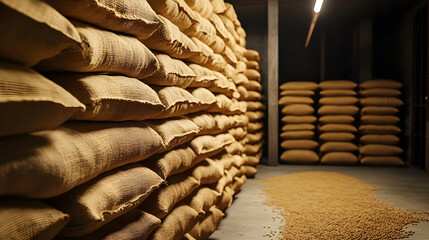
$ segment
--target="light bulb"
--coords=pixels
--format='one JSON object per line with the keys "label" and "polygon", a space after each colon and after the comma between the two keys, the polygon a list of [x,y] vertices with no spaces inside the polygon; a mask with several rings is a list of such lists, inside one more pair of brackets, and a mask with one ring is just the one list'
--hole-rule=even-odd
{"label": "light bulb", "polygon": [[316,0],[315,6],[314,7],[314,11],[315,13],[319,13],[322,7],[323,3],[324,0]]}

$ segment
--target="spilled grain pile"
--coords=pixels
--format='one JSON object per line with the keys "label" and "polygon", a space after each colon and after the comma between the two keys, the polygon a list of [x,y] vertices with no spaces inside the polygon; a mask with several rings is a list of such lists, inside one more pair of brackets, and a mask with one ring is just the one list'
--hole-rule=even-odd
{"label": "spilled grain pile", "polygon": [[264,189],[267,194],[266,204],[279,208],[285,219],[285,225],[283,231],[283,239],[396,239],[411,236],[413,232],[402,230],[405,225],[429,220],[424,217],[416,216],[383,203],[376,200],[373,194],[375,187],[361,182],[357,179],[336,173],[322,172],[303,172],[262,180],[266,183]]}

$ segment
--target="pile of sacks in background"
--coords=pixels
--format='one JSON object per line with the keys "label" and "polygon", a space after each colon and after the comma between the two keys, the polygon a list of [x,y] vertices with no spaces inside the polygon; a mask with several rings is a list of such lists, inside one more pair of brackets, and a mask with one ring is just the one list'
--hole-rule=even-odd
{"label": "pile of sacks in background", "polygon": [[249,118],[246,114],[247,105],[236,86],[240,84],[245,88],[250,81],[246,78],[247,60],[244,55],[254,56],[256,52],[245,49],[245,33],[238,20],[233,6],[220,0],[96,0],[43,0],[28,1],[2,0],[0,4],[0,25],[3,35],[0,41],[0,107],[4,114],[0,120],[0,239],[50,239],[56,236],[85,239],[205,239],[213,233],[223,217],[223,210],[232,204],[234,195],[246,181],[246,174],[254,175],[254,170],[244,165],[248,162],[245,147]]}

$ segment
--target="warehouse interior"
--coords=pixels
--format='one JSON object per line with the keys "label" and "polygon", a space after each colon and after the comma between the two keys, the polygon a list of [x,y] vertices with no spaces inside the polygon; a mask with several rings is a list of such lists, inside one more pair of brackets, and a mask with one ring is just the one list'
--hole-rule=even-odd
{"label": "warehouse interior", "polygon": [[189,240],[200,239],[223,240],[250,239],[429,239],[429,117],[428,92],[429,1],[425,0],[350,0],[152,0],[0,0],[0,109],[3,113],[0,120],[0,239],[118,239]]}

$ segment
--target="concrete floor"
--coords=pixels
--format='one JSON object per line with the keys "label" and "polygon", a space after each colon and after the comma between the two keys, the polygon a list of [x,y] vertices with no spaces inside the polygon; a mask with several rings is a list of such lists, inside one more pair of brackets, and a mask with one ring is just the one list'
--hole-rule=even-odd
{"label": "concrete floor", "polygon": [[[390,204],[395,207],[412,211],[429,212],[429,174],[413,168],[393,168],[371,167],[319,166],[283,165],[276,167],[271,167],[260,165],[258,173],[254,179],[249,179],[238,194],[232,206],[226,210],[226,214],[219,227],[216,231],[210,238],[212,240],[237,240],[244,239],[248,240],[271,239],[281,239],[278,231],[282,226],[283,218],[271,207],[263,204],[265,197],[262,190],[263,184],[260,180],[271,177],[305,171],[321,171],[336,172],[353,177],[355,177],[366,183],[376,186],[378,189],[375,193],[376,197],[382,202]],[[422,240],[429,240],[429,221],[412,226],[407,226],[405,230],[414,230],[416,233],[408,239]]]}

